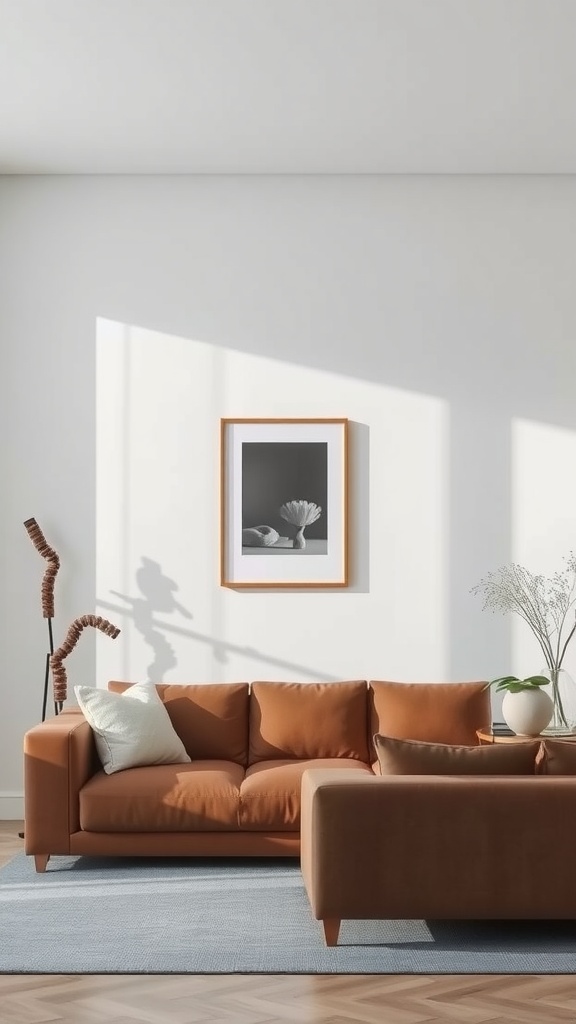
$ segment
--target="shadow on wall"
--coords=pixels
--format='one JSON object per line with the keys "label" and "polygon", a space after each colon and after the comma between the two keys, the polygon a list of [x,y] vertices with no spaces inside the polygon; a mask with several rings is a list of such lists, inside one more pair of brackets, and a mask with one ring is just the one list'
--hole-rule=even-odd
{"label": "shadow on wall", "polygon": [[230,655],[238,655],[256,659],[271,667],[297,673],[304,679],[332,682],[337,681],[339,677],[322,673],[303,665],[276,658],[250,647],[231,644],[199,632],[156,618],[155,613],[170,615],[176,613],[189,620],[193,618],[192,613],[176,600],[175,594],[179,588],[175,581],[163,574],[160,564],[142,555],[142,565],[136,572],[136,584],[142,596],[131,596],[111,590],[112,594],[124,602],[124,606],[97,599],[97,606],[132,619],[133,626],[151,648],[154,656],[147,668],[147,679],[156,683],[165,681],[165,674],[179,665],[174,650],[166,634],[182,637],[211,646],[214,659],[222,664],[227,664]]}
{"label": "shadow on wall", "polygon": [[166,626],[159,628],[153,618],[155,611],[167,614],[178,613],[186,619],[192,619],[192,614],[177,601],[174,595],[178,588],[176,582],[164,575],[160,565],[156,562],[142,555],[142,565],[136,572],[136,584],[143,596],[134,597],[114,591],[110,592],[118,597],[130,608],[134,627],[152,649],[154,656],[153,660],[147,668],[147,678],[151,681],[163,681],[165,673],[178,665],[174,650],[165,635]]}

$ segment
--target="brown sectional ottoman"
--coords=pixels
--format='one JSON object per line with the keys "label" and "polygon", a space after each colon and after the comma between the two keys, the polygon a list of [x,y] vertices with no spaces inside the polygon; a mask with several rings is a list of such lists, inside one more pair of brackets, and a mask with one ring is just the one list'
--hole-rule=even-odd
{"label": "brown sectional ottoman", "polygon": [[576,919],[576,896],[570,852],[576,843],[576,777],[535,775],[477,776],[420,775],[359,778],[354,773],[330,773],[312,769],[303,778],[301,842],[302,873],[314,916],[323,923],[327,945],[336,945],[341,919]]}

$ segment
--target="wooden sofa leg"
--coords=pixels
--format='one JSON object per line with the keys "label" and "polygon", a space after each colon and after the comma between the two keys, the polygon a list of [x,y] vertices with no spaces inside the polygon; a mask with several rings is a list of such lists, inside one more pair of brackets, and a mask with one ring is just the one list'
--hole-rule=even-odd
{"label": "wooden sofa leg", "polygon": [[337,944],[341,921],[340,919],[323,919],[322,921],[326,944],[328,946],[336,946]]}
{"label": "wooden sofa leg", "polygon": [[41,873],[46,871],[47,864],[50,858],[50,854],[35,854],[34,857],[36,872]]}

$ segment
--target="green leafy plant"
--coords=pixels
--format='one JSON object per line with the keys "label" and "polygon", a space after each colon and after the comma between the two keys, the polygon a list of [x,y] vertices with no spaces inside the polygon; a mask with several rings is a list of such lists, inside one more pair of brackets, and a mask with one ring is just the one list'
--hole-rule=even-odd
{"label": "green leafy plant", "polygon": [[532,676],[521,679],[515,676],[510,675],[497,678],[487,683],[485,689],[494,686],[496,691],[506,691],[516,693],[523,691],[530,691],[535,690],[544,685],[548,685],[550,681],[548,677],[541,675]]}

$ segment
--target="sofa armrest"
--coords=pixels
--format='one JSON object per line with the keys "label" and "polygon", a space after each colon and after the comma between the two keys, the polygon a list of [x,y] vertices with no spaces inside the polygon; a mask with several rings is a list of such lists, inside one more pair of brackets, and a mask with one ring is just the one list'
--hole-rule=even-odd
{"label": "sofa armrest", "polygon": [[96,750],[92,730],[81,713],[70,713],[51,718],[29,730],[24,738],[25,851],[29,854],[65,854],[70,852],[70,835],[79,829],[79,791],[88,779],[101,767]]}

